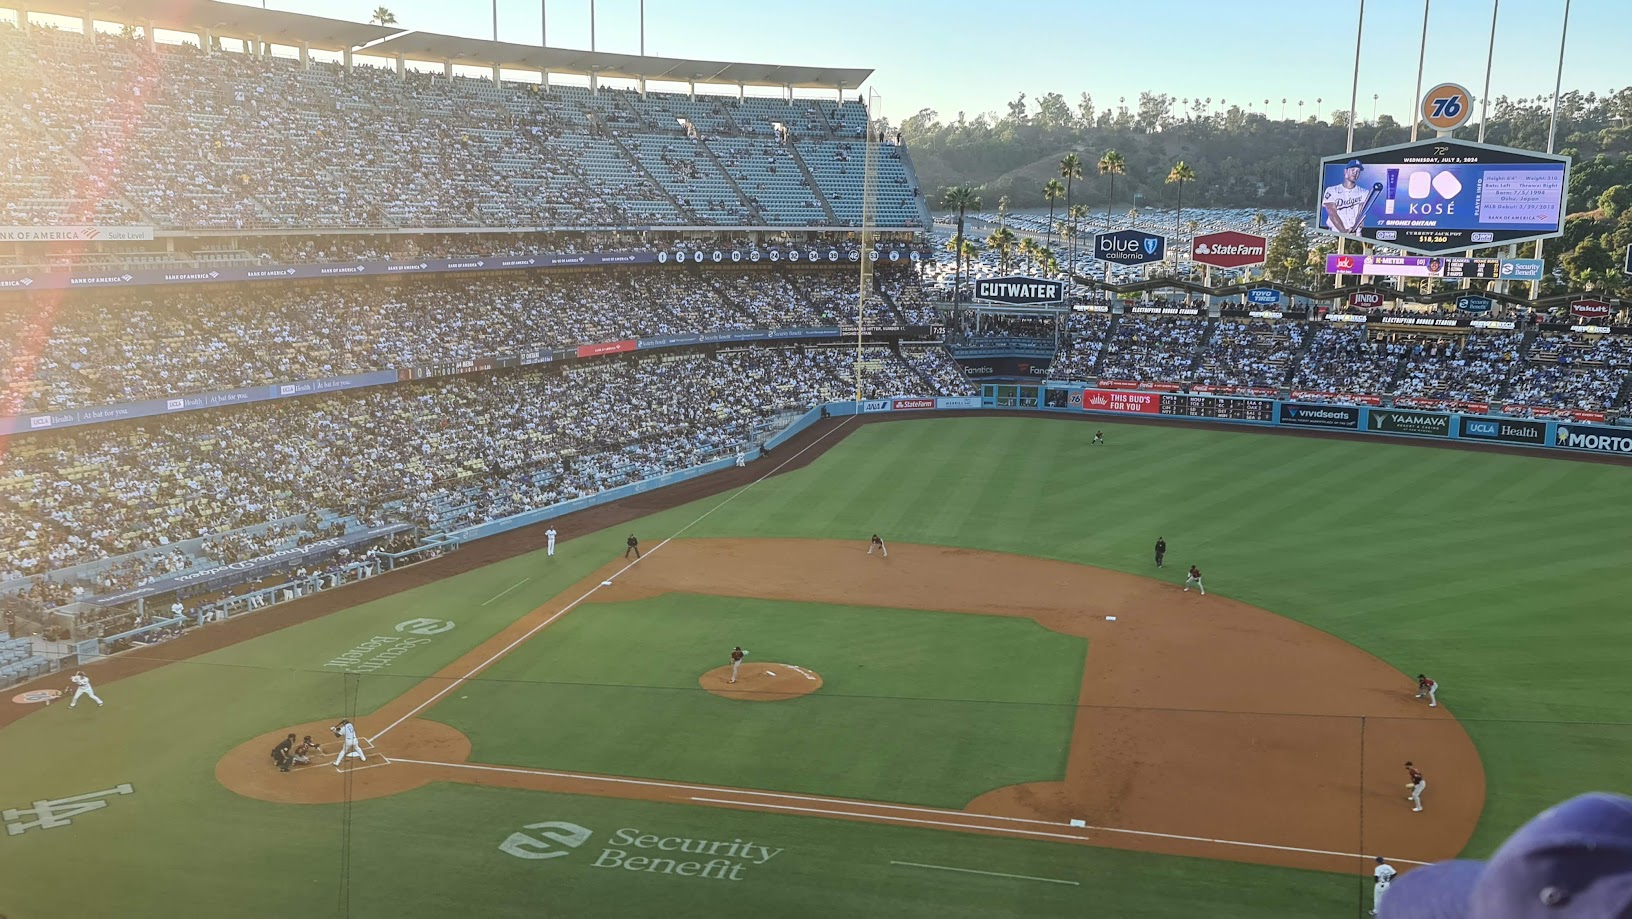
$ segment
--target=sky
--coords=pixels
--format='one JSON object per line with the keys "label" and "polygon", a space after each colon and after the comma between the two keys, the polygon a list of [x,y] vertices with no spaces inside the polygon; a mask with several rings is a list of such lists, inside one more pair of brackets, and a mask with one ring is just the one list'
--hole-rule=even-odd
{"label": "sky", "polygon": [[[671,57],[876,69],[868,86],[881,95],[882,114],[896,124],[922,108],[935,109],[943,119],[1001,111],[1021,91],[1031,100],[1055,90],[1075,106],[1081,91],[1090,92],[1097,109],[1117,106],[1121,96],[1133,107],[1141,89],[1240,105],[1280,118],[1284,97],[1286,115],[1329,113],[1347,108],[1352,82],[1358,0],[1035,0],[1003,4],[985,0],[886,0],[867,4],[740,0],[644,0],[646,53]],[[1427,0],[1430,10],[1423,89],[1451,80],[1482,96],[1493,1],[1500,3],[1490,97],[1551,95],[1555,78],[1565,0]],[[1366,0],[1357,111],[1363,121],[1382,111],[1404,120],[1413,107],[1424,0]],[[1632,34],[1625,0],[1572,0],[1563,88],[1603,92],[1632,83],[1624,56]],[[485,0],[266,0],[272,8],[363,22],[382,1],[406,29],[491,38],[492,6]],[[523,43],[539,42],[541,8],[546,14],[550,46],[589,48],[591,0],[497,0],[499,39]],[[596,49],[628,53],[640,50],[640,0],[595,0]]]}

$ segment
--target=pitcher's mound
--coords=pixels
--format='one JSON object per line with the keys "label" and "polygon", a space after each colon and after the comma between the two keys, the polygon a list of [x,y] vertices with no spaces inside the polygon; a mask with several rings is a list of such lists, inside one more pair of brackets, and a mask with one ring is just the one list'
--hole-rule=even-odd
{"label": "pitcher's mound", "polygon": [[762,661],[749,662],[745,661],[739,669],[737,681],[730,684],[731,670],[729,665],[716,668],[701,675],[698,684],[711,693],[736,700],[766,702],[787,700],[810,694],[823,686],[822,676],[810,669],[788,664]]}

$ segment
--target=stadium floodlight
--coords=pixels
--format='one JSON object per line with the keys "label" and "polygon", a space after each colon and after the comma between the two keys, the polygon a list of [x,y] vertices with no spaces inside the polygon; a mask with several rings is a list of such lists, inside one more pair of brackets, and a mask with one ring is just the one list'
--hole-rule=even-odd
{"label": "stadium floodlight", "polygon": [[855,399],[858,409],[863,399],[862,372],[862,350],[865,322],[865,308],[872,281],[872,258],[877,201],[878,142],[881,131],[877,125],[882,117],[882,98],[876,91],[869,88],[865,103],[866,124],[860,243],[861,250],[857,318],[857,333],[855,363]]}

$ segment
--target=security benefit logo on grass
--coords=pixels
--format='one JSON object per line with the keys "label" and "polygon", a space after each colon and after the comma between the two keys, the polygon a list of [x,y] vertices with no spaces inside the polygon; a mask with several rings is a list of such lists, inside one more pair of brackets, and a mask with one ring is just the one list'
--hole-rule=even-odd
{"label": "security benefit logo on grass", "polygon": [[358,673],[373,672],[387,668],[403,655],[417,647],[431,643],[430,637],[450,631],[457,626],[453,621],[430,618],[417,618],[398,623],[394,629],[397,635],[372,637],[326,663],[323,667]]}
{"label": "security benefit logo on grass", "polygon": [[[718,840],[647,833],[637,828],[619,828],[612,833],[607,844],[587,863],[589,868],[610,869],[721,881],[740,881],[749,869],[766,864],[786,850],[739,838]],[[595,832],[585,827],[568,822],[551,821],[528,825],[511,835],[497,848],[509,855],[528,860],[556,859],[572,855],[592,841]],[[588,859],[586,852],[577,857]]]}

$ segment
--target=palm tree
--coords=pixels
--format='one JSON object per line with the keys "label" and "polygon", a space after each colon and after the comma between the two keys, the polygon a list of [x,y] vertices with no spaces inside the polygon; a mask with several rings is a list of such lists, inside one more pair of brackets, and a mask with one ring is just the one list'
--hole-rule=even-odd
{"label": "palm tree", "polygon": [[1177,184],[1177,211],[1175,221],[1174,272],[1177,276],[1179,267],[1179,248],[1177,244],[1178,230],[1182,216],[1182,189],[1185,182],[1194,181],[1196,177],[1194,171],[1181,159],[1172,168],[1166,178],[1166,184]]}
{"label": "palm tree", "polygon": [[1139,215],[1138,207],[1130,208],[1130,210],[1127,215],[1130,219],[1132,228],[1137,230],[1137,222]]}
{"label": "palm tree", "polygon": [[1009,209],[1010,203],[1010,199],[1008,195],[1004,195],[999,198],[997,206],[997,211],[1000,228],[1006,228],[1006,215]]}
{"label": "palm tree", "polygon": [[[1061,160],[1059,166],[1060,176],[1065,179],[1066,196],[1065,196],[1068,219],[1075,221],[1076,217],[1076,211],[1072,204],[1072,188],[1074,180],[1081,180],[1084,174],[1080,157],[1075,152],[1066,154]],[[1075,261],[1075,247],[1077,235],[1075,222],[1072,226],[1070,260],[1067,265],[1074,269]]]}
{"label": "palm tree", "polygon": [[1064,186],[1056,179],[1051,179],[1044,185],[1043,196],[1049,204],[1049,211],[1048,224],[1045,230],[1045,245],[1051,243],[1052,239],[1054,206],[1056,201],[1064,197],[1065,191]]}
{"label": "palm tree", "polygon": [[1037,254],[1040,273],[1045,276],[1052,276],[1059,272],[1060,266],[1054,250],[1045,246],[1037,246]]}
{"label": "palm tree", "polygon": [[1027,274],[1031,273],[1033,261],[1040,247],[1035,241],[1033,237],[1027,236],[1021,238],[1017,246],[1018,253],[1026,258],[1027,266]]}
{"label": "palm tree", "polygon": [[379,6],[372,13],[369,23],[384,26],[397,25],[397,19],[393,12],[384,6]]}
{"label": "palm tree", "polygon": [[1077,242],[1082,234],[1080,221],[1089,217],[1089,206],[1081,204],[1075,204],[1068,207],[1068,216],[1072,222],[1070,226],[1072,244],[1069,263],[1067,267],[1068,273],[1074,272],[1076,265]]}
{"label": "palm tree", "polygon": [[[1117,175],[1125,174],[1125,161],[1122,155],[1114,150],[1108,150],[1098,162],[1097,167],[1100,175],[1109,177],[1107,196],[1106,225],[1107,231],[1110,227],[1111,209],[1114,196],[1114,180]],[[1109,283],[1109,261],[1104,264],[1105,283]]]}
{"label": "palm tree", "polygon": [[1009,271],[1011,259],[1019,238],[1016,234],[1001,226],[990,233],[986,241],[987,249],[997,252],[1000,264],[1000,270],[1005,274]]}
{"label": "palm tree", "polygon": [[1266,224],[1268,219],[1266,214],[1262,211],[1256,211],[1251,219],[1252,225],[1255,231],[1261,233]]}
{"label": "palm tree", "polygon": [[944,208],[957,210],[957,227],[954,252],[956,260],[954,298],[953,304],[955,312],[961,301],[961,295],[964,263],[962,241],[964,240],[965,216],[967,210],[980,210],[981,201],[972,186],[954,186],[945,189],[941,203]]}

